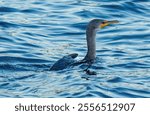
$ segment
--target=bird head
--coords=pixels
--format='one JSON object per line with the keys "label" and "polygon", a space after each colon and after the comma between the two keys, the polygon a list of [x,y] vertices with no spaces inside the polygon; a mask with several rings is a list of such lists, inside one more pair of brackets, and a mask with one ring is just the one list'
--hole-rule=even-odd
{"label": "bird head", "polygon": [[96,30],[100,28],[101,28],[101,29],[105,27],[119,22],[120,21],[114,20],[110,21],[98,19],[95,19],[91,20],[88,27],[93,28],[91,29],[96,29]]}

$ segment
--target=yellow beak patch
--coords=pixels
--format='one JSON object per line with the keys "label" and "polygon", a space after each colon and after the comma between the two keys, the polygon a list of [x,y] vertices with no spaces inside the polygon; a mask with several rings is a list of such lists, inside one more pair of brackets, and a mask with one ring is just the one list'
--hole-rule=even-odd
{"label": "yellow beak patch", "polygon": [[109,23],[105,22],[101,24],[100,23],[100,28],[104,28],[104,27],[109,25]]}
{"label": "yellow beak patch", "polygon": [[105,21],[100,24],[100,28],[104,28],[104,27],[109,25],[112,24],[119,23],[119,21],[115,20],[111,20],[113,21]]}

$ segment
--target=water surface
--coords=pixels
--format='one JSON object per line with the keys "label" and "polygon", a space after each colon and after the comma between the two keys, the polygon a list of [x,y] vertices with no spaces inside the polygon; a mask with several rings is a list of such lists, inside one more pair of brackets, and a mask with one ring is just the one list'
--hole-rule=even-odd
{"label": "water surface", "polygon": [[[0,76],[0,97],[79,97],[127,97],[131,98],[138,97],[150,97],[150,28],[150,1],[148,0],[100,0],[46,0],[42,1],[38,0],[13,0],[13,2],[10,0],[0,0]],[[77,66],[73,68],[69,68],[65,70],[52,72],[48,70],[52,65],[56,61],[65,55],[72,53],[78,53],[79,55],[78,60],[82,59],[86,53],[85,29],[88,22],[93,18],[98,18],[108,20],[119,20],[120,23],[103,29],[98,32],[96,40],[97,50],[97,59],[91,68],[92,71],[96,71],[98,75],[91,76],[86,74],[83,70],[86,66],[86,65]]]}

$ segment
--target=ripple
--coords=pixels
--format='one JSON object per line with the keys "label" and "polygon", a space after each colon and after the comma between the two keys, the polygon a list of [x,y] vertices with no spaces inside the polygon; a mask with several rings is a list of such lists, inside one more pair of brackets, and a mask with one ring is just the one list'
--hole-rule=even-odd
{"label": "ripple", "polygon": [[134,62],[130,62],[132,63],[120,64],[119,64],[108,66],[111,67],[123,67],[128,69],[129,68],[134,69],[139,68],[143,69],[141,68],[145,69],[143,68],[150,68],[150,66],[146,64]]}
{"label": "ripple", "polygon": [[33,62],[31,63],[39,63],[50,62],[45,60],[39,59],[27,58],[25,58],[21,57],[23,58],[19,57],[12,57],[8,56],[10,57],[6,56],[1,56],[0,59],[2,63],[6,63],[4,62],[8,63],[11,62],[13,63],[22,62],[23,63],[24,62],[29,63]]}
{"label": "ripple", "polygon": [[19,10],[15,8],[7,7],[0,7],[0,13],[3,13],[1,12],[5,13],[18,12],[19,12]]}
{"label": "ripple", "polygon": [[119,90],[122,91],[117,93],[121,93],[119,94],[124,95],[128,97],[141,98],[143,97],[143,96],[139,95],[142,94],[144,95],[145,94],[148,96],[144,96],[145,97],[149,96],[146,94],[149,94],[149,93],[150,92],[137,90],[125,88],[117,88],[115,89],[113,89],[118,91]]}
{"label": "ripple", "polygon": [[34,9],[36,8],[32,9],[25,9],[20,11],[20,12],[25,13],[43,13],[42,10],[44,9],[38,8]]}
{"label": "ripple", "polygon": [[122,82],[123,81],[122,78],[118,77],[114,77],[116,78],[112,78],[106,81],[109,82],[114,82],[112,83],[117,82]]}
{"label": "ripple", "polygon": [[15,28],[19,26],[18,24],[15,24],[7,22],[0,21],[0,26],[6,28],[11,28],[9,27]]}

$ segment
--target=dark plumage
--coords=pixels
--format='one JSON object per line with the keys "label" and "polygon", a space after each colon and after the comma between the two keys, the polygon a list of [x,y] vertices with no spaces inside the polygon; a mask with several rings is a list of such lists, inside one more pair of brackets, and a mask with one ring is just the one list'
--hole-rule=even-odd
{"label": "dark plumage", "polygon": [[50,69],[51,70],[62,70],[68,67],[69,66],[73,65],[77,65],[81,63],[90,63],[90,64],[95,60],[96,54],[96,43],[95,39],[96,37],[96,33],[99,28],[104,28],[104,27],[114,23],[115,23],[119,22],[115,20],[113,21],[107,21],[99,19],[95,19],[91,20],[87,26],[86,32],[87,48],[88,49],[87,52],[86,56],[83,58],[84,59],[79,61],[73,60],[79,55],[77,54],[76,53],[65,56],[56,62]]}

